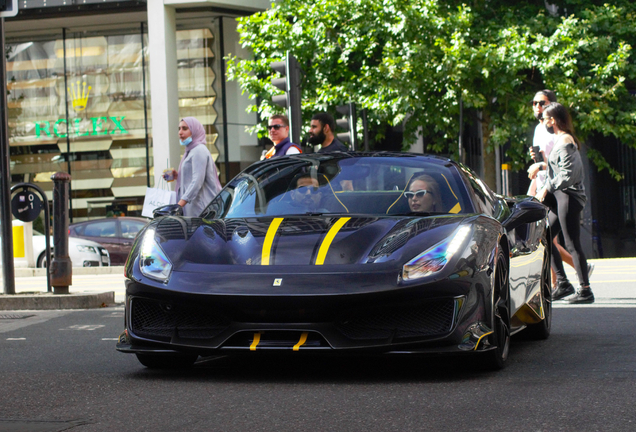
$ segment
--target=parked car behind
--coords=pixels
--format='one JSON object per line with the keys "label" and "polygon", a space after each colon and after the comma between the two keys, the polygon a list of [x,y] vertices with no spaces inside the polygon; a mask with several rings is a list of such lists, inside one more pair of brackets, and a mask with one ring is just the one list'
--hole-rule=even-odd
{"label": "parked car behind", "polygon": [[[110,266],[110,258],[108,250],[98,243],[93,241],[82,239],[69,237],[69,256],[73,267],[87,267]],[[45,251],[46,245],[46,240],[43,234],[34,231],[32,239],[33,251],[36,267],[41,268],[46,266],[46,255]],[[53,250],[53,238],[51,235],[50,240],[50,246]]]}
{"label": "parked car behind", "polygon": [[93,241],[102,245],[109,251],[110,255],[111,265],[124,265],[138,231],[145,226],[148,220],[140,217],[123,217],[118,217],[97,219],[71,224],[69,227],[69,236]]}

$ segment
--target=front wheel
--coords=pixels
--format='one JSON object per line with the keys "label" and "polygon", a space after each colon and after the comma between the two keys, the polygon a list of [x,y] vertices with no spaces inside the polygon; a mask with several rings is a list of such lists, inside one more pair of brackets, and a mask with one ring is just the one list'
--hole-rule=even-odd
{"label": "front wheel", "polygon": [[198,357],[196,354],[148,354],[136,353],[137,358],[142,365],[152,369],[174,369],[189,368],[194,364]]}
{"label": "front wheel", "polygon": [[510,314],[509,275],[507,262],[503,251],[499,250],[497,257],[492,300],[493,332],[489,337],[490,344],[496,348],[483,354],[483,365],[486,369],[493,370],[498,370],[504,368],[508,358],[510,343]]}

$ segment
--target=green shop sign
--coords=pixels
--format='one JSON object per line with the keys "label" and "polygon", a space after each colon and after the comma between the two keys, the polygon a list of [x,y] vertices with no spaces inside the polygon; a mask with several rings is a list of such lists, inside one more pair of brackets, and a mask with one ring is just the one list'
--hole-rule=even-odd
{"label": "green shop sign", "polygon": [[[80,128],[81,118],[72,119],[73,127],[71,134],[78,137],[85,136],[93,136],[113,134],[126,134],[130,133],[120,124],[126,116],[120,117],[93,117],[89,118],[92,124],[92,130]],[[54,135],[59,138],[67,138],[67,133],[60,131],[60,125],[64,124],[62,131],[68,131],[67,119],[60,119],[52,125],[49,121],[35,122],[35,129],[36,137],[40,138],[43,133],[46,137],[50,138]],[[111,130],[111,122],[115,126]]]}

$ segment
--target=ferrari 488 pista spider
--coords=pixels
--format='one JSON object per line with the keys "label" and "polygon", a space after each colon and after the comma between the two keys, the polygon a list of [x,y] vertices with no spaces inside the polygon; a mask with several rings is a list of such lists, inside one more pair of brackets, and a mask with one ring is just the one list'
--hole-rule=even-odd
{"label": "ferrari 488 pista spider", "polygon": [[126,264],[125,330],[120,337],[117,350],[136,354],[140,362],[149,367],[188,366],[200,356],[277,351],[294,355],[326,353],[472,353],[478,361],[496,369],[505,365],[512,335],[523,330],[534,338],[548,338],[551,324],[550,245],[545,206],[530,197],[508,198],[496,195],[471,170],[448,159],[404,153],[337,153],[323,154],[299,154],[255,163],[232,180],[198,217],[181,217],[178,205],[158,209],[153,220],[138,234]]}

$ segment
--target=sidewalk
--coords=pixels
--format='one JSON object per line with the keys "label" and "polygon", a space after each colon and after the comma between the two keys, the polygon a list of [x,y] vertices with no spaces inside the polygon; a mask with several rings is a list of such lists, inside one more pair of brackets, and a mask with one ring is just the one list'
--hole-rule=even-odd
{"label": "sidewalk", "polygon": [[0,310],[29,310],[52,309],[79,309],[103,307],[123,302],[125,298],[124,271],[123,265],[113,267],[73,267],[72,284],[69,288],[70,295],[56,295],[47,292],[46,269],[16,268],[15,288],[16,294],[9,296],[0,293]]}

